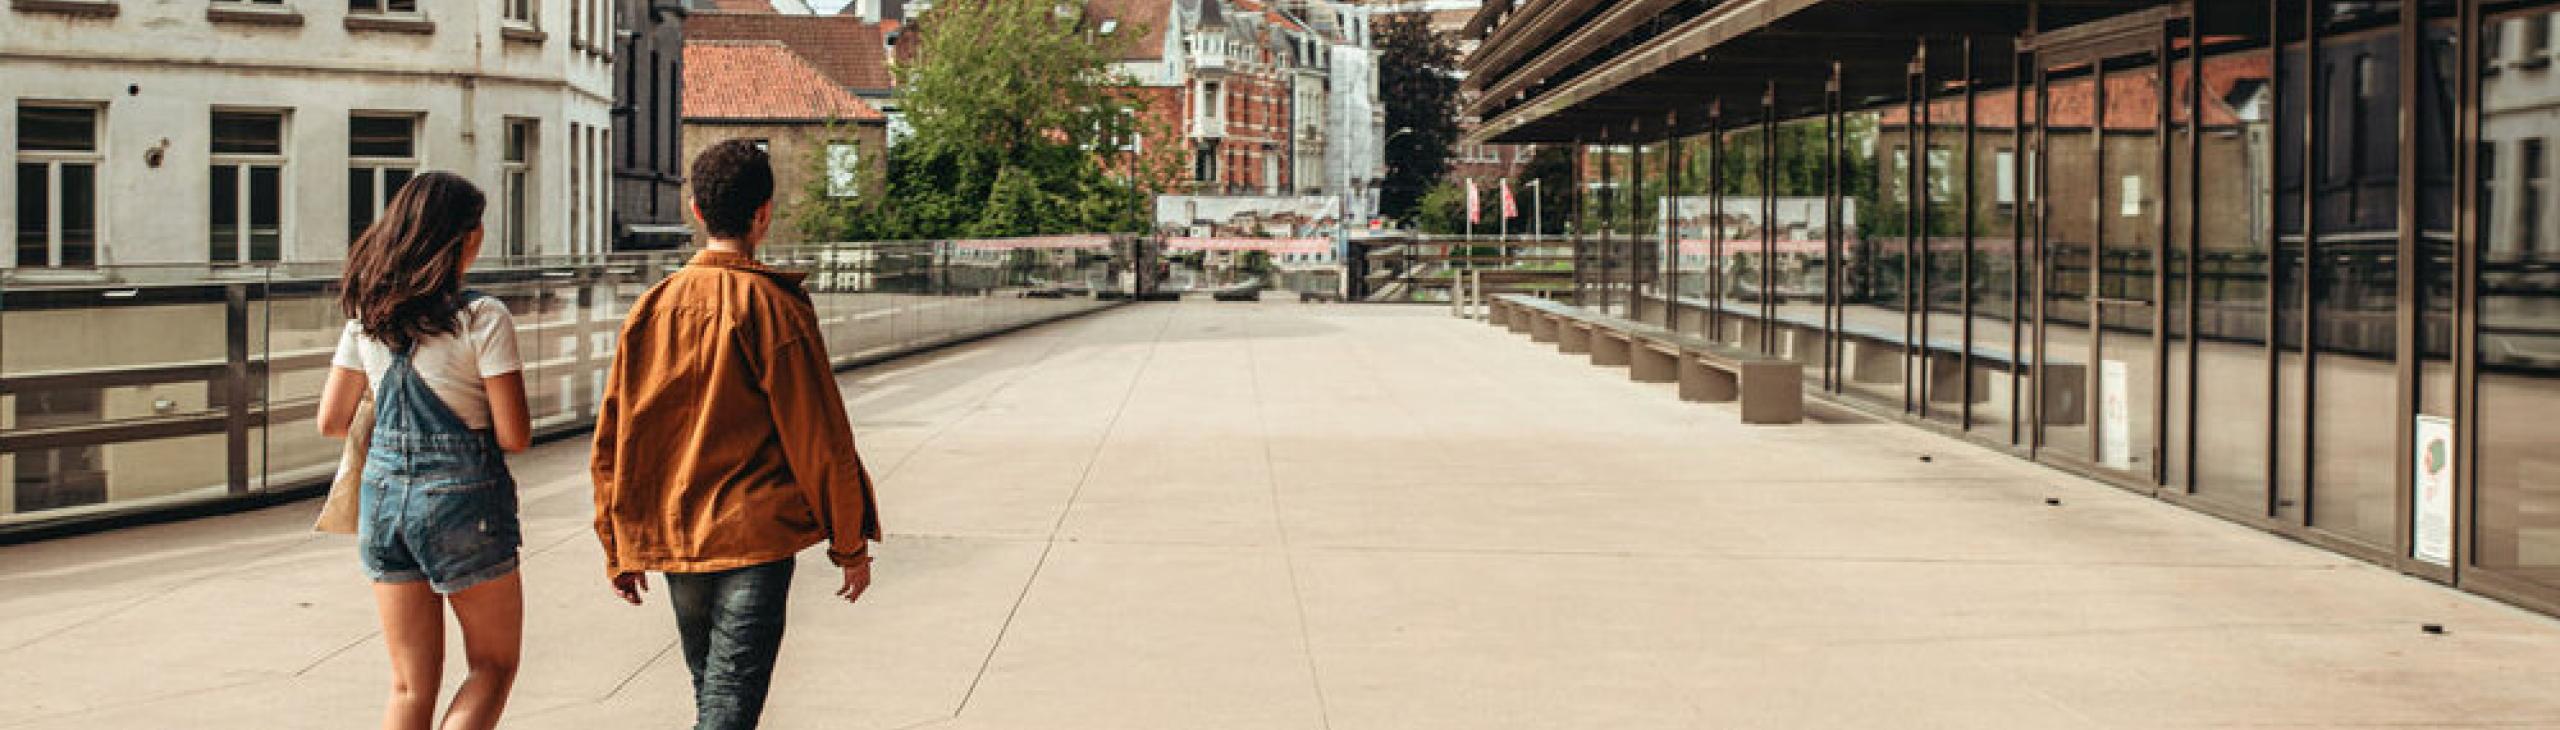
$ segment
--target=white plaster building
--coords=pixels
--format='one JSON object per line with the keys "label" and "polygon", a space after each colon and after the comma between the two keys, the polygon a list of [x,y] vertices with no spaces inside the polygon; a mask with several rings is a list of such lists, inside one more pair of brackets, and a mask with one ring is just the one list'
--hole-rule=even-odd
{"label": "white plaster building", "polygon": [[1327,106],[1333,135],[1325,150],[1325,175],[1329,185],[1349,201],[1345,216],[1354,221],[1376,216],[1378,208],[1376,183],[1384,177],[1383,149],[1385,142],[1383,107],[1378,104],[1375,51],[1366,46],[1364,19],[1360,44],[1339,44],[1332,46],[1332,83]]}
{"label": "white plaster building", "polygon": [[391,191],[418,171],[453,171],[478,183],[489,196],[487,256],[599,253],[609,250],[616,0],[13,0],[0,7],[0,169],[0,229],[12,237],[5,268],[337,260]]}

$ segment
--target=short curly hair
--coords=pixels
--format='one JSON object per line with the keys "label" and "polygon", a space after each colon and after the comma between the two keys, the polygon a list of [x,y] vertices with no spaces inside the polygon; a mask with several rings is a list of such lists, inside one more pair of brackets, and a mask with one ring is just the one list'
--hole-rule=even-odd
{"label": "short curly hair", "polygon": [[774,175],[767,152],[754,140],[732,139],[712,145],[697,155],[690,168],[692,199],[709,234],[716,237],[733,238],[747,236],[752,230],[757,210],[772,199],[775,186]]}

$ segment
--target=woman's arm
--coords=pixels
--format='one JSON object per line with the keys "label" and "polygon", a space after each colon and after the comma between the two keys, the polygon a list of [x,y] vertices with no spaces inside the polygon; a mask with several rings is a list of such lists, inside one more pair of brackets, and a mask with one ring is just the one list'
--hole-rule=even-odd
{"label": "woman's arm", "polygon": [[520,453],[531,446],[529,410],[522,372],[517,371],[484,378],[484,388],[488,397],[492,424],[498,445],[506,453]]}
{"label": "woman's arm", "polygon": [[367,374],[361,370],[333,366],[325,383],[316,420],[320,433],[327,438],[344,439],[347,435],[363,395],[369,386]]}

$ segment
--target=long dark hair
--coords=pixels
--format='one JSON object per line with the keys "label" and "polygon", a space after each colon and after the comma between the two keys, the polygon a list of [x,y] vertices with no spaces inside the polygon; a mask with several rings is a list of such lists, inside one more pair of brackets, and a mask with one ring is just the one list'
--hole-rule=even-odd
{"label": "long dark hair", "polygon": [[345,315],[358,323],[363,333],[396,350],[407,350],[427,337],[454,333],[462,303],[463,252],[468,235],[480,227],[487,200],[478,188],[460,176],[445,172],[428,172],[412,179],[390,198],[382,215],[351,244],[343,279],[340,306]]}

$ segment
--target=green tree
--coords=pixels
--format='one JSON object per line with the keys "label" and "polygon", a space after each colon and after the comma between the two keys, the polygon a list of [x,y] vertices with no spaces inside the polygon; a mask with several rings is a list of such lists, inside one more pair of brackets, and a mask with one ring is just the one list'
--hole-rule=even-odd
{"label": "green tree", "polygon": [[1110,67],[1123,45],[1142,32],[1097,33],[1082,15],[1040,0],[956,0],[936,4],[914,23],[918,59],[894,69],[909,132],[887,155],[883,195],[803,218],[804,232],[817,239],[979,237],[1089,232],[1143,232],[1153,227],[1149,207],[1154,194],[1168,187],[1180,163],[1159,159],[1178,150],[1171,131],[1150,120],[1144,99],[1124,92],[1134,84]]}
{"label": "green tree", "polygon": [[1459,234],[1465,232],[1464,204],[1465,196],[1463,187],[1459,184],[1443,181],[1432,186],[1415,206],[1411,216],[1416,228],[1422,232],[1436,234]]}
{"label": "green tree", "polygon": [[1247,250],[1243,255],[1238,267],[1241,272],[1248,275],[1258,277],[1268,277],[1276,268],[1273,264],[1271,256],[1267,251],[1257,250]]}
{"label": "green tree", "polygon": [[1380,211],[1393,218],[1411,218],[1426,192],[1448,174],[1452,152],[1458,136],[1456,50],[1450,38],[1429,28],[1427,13],[1405,13],[1390,16],[1376,26],[1379,96],[1385,112],[1385,128],[1389,130],[1384,152],[1387,173],[1381,184]]}

